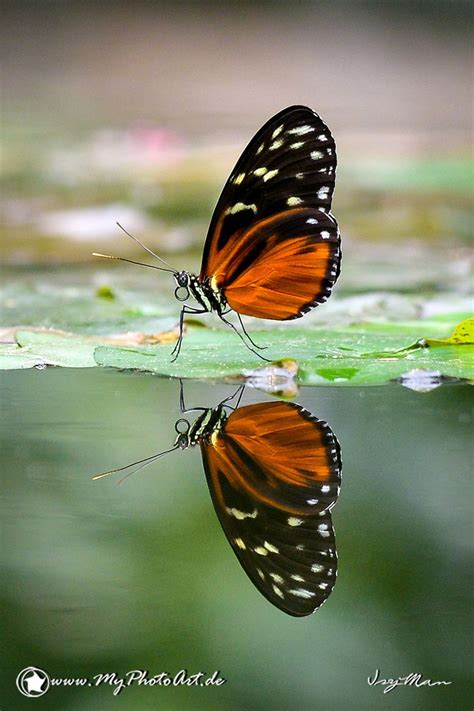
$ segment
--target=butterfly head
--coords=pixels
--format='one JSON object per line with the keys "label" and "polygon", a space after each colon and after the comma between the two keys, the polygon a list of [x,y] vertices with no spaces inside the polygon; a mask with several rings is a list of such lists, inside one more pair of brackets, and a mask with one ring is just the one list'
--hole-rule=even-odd
{"label": "butterfly head", "polygon": [[173,275],[176,283],[175,296],[179,301],[184,301],[188,299],[189,295],[189,289],[190,277],[188,271],[176,271]]}
{"label": "butterfly head", "polygon": [[188,448],[191,443],[189,431],[191,429],[189,421],[184,418],[180,418],[182,419],[177,420],[175,424],[176,438],[174,444],[174,448],[183,450]]}
{"label": "butterfly head", "polygon": [[177,435],[175,442],[175,447],[183,450],[188,448],[189,446],[189,437],[187,433],[181,433]]}

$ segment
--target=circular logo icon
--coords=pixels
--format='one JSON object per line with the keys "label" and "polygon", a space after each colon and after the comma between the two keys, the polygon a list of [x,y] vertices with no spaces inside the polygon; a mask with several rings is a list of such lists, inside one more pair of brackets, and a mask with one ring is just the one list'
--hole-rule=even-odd
{"label": "circular logo icon", "polygon": [[18,689],[24,696],[32,698],[40,697],[48,691],[50,684],[50,680],[49,675],[45,671],[35,667],[31,666],[22,670],[18,675],[16,679],[16,684]]}

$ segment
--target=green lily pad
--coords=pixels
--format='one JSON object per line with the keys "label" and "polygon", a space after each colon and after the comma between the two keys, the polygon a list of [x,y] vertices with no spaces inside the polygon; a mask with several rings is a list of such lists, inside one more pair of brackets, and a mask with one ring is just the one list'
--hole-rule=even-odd
{"label": "green lily pad", "polygon": [[84,337],[73,335],[60,335],[43,331],[17,331],[16,336],[19,351],[27,350],[30,355],[42,360],[35,364],[51,365],[76,368],[92,367],[96,365],[94,357],[95,342]]}
{"label": "green lily pad", "polygon": [[[414,369],[436,371],[442,375],[457,378],[474,379],[472,335],[472,320],[466,319],[456,326],[459,314],[450,318],[444,314],[432,319],[392,322],[366,321],[349,325],[338,324],[332,327],[309,322],[307,328],[287,326],[251,332],[256,342],[267,347],[262,354],[271,361],[290,359],[297,363],[297,376],[290,377],[300,384],[317,385],[325,384],[350,385],[381,384],[397,378]],[[267,377],[257,372],[267,363],[244,347],[231,330],[204,328],[190,322],[179,359],[173,363],[171,353],[177,332],[170,330],[170,317],[156,321],[155,326],[164,333],[165,343],[142,343],[142,334],[126,334],[128,346],[108,335],[90,335],[43,330],[18,329],[15,333],[16,344],[8,343],[0,346],[0,369],[39,367],[49,365],[68,367],[84,367],[105,366],[146,371],[165,376],[189,378],[222,379],[238,379],[256,372],[258,384]],[[435,344],[435,348],[425,346]]]}
{"label": "green lily pad", "polygon": [[[446,323],[427,322],[392,324],[361,324],[335,329],[277,329],[270,331],[251,332],[257,343],[266,344],[265,357],[275,360],[289,357],[299,363],[298,383],[308,385],[334,384],[347,385],[381,384],[393,379],[414,368],[438,371],[445,376],[474,379],[474,347],[441,346],[434,351],[420,348],[416,351],[403,351],[404,346],[411,341],[415,329],[424,332],[429,327],[433,333],[446,331]],[[133,348],[96,347],[94,358],[99,365],[143,370],[166,376],[197,378],[234,378],[243,372],[262,367],[260,358],[237,344],[235,334],[220,330],[206,330],[190,328],[178,360],[171,362],[171,346],[162,345]]]}
{"label": "green lily pad", "polygon": [[425,344],[430,347],[434,346],[438,347],[448,345],[470,345],[474,344],[474,318],[470,318],[464,320],[456,326],[452,334],[448,337],[444,339],[439,339],[429,338],[425,339]]}

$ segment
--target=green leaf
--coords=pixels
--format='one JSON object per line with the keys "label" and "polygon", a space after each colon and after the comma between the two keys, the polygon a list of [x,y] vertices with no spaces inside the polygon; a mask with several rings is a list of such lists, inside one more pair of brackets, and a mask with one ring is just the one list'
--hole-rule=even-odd
{"label": "green leaf", "polygon": [[94,358],[95,343],[85,337],[78,336],[74,334],[60,335],[43,331],[17,331],[16,340],[20,351],[26,349],[31,356],[35,356],[40,364],[75,368],[92,367],[96,365]]}
{"label": "green leaf", "polygon": [[[291,328],[268,331],[252,332],[252,336],[257,342],[269,346],[264,352],[266,357],[275,360],[290,358],[298,362],[298,380],[301,385],[330,384],[345,385],[382,384],[415,368],[438,371],[443,375],[459,378],[474,378],[473,355],[474,349],[468,346],[442,346],[434,351],[423,349],[416,351],[403,350],[404,346],[413,336],[414,329],[425,330],[427,323],[403,324],[362,324],[335,329],[301,329]],[[97,347],[94,356],[99,365],[144,370],[166,376],[196,378],[235,378],[242,373],[262,368],[262,360],[236,344],[235,334],[227,331],[190,328],[178,360],[171,363],[171,346],[162,345],[132,348]],[[446,331],[445,324],[431,323],[432,331]]]}
{"label": "green leaf", "polygon": [[[45,330],[16,330],[16,343],[0,346],[0,369],[23,368],[46,365],[69,367],[93,367],[97,365],[128,369],[136,369],[172,377],[215,379],[250,377],[257,387],[274,391],[291,391],[293,382],[309,385],[357,385],[382,384],[415,369],[435,371],[448,377],[474,379],[473,355],[474,347],[465,341],[470,338],[472,323],[466,320],[457,326],[450,337],[445,337],[457,325],[444,318],[399,322],[367,322],[331,328],[311,325],[305,328],[288,326],[251,332],[257,343],[268,346],[263,354],[275,364],[270,366],[246,348],[230,330],[204,328],[189,323],[179,359],[173,363],[171,353],[176,337],[175,329],[150,337],[129,333],[113,337],[100,335],[92,336]],[[423,342],[436,342],[436,348],[420,346],[419,333],[426,334]],[[295,363],[293,371],[285,374],[285,362]],[[160,323],[169,329],[169,318]],[[122,345],[124,338],[129,345]],[[161,338],[166,342],[156,343]]]}
{"label": "green leaf", "polygon": [[456,326],[452,334],[448,337],[444,339],[438,339],[430,338],[424,339],[426,345],[430,347],[434,346],[453,345],[470,345],[474,344],[474,318],[470,318],[464,320]]}

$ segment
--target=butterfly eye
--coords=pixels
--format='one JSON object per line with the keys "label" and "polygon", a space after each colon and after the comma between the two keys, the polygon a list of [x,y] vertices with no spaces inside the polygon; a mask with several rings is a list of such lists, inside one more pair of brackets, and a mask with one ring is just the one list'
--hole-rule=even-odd
{"label": "butterfly eye", "polygon": [[177,434],[175,445],[176,446],[182,449],[186,449],[189,445],[189,438],[188,434],[190,427],[190,423],[186,419],[182,418],[177,420],[175,424],[175,430]]}
{"label": "butterfly eye", "polygon": [[185,270],[180,272],[176,272],[174,275],[177,286],[175,290],[175,298],[180,301],[186,301],[189,296],[189,290],[188,286],[189,282],[189,275]]}
{"label": "butterfly eye", "polygon": [[186,271],[182,271],[175,274],[175,277],[178,287],[187,287],[188,285],[189,280],[189,276],[187,272]]}

